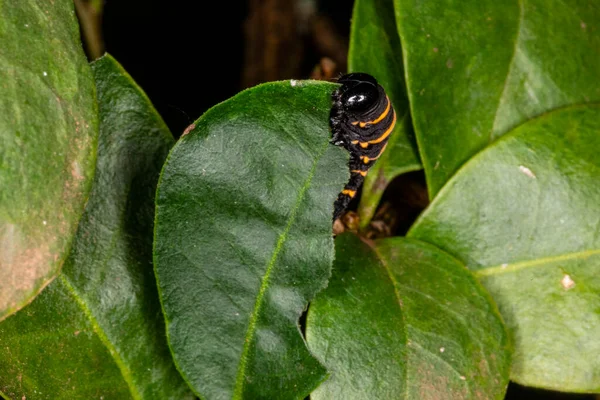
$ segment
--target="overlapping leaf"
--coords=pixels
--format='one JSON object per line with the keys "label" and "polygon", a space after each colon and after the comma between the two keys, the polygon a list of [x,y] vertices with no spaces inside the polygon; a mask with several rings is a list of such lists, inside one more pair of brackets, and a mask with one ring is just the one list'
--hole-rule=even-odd
{"label": "overlapping leaf", "polygon": [[386,90],[391,99],[398,116],[398,121],[385,152],[370,170],[364,183],[359,212],[361,225],[366,226],[372,217],[387,185],[393,178],[405,172],[421,169],[418,153],[410,124],[409,108],[404,81],[404,73],[400,41],[395,24],[393,0],[357,0],[354,5],[348,62],[350,72],[366,72],[372,74]]}
{"label": "overlapping leaf", "polygon": [[398,28],[402,41],[408,89],[414,125],[431,199],[463,163],[491,142],[517,125],[550,110],[563,106],[599,100],[598,70],[600,70],[600,36],[596,33],[600,22],[600,9],[595,2],[572,0],[517,0],[505,1],[483,0],[440,2],[424,2],[413,0],[395,0]]}
{"label": "overlapping leaf", "polygon": [[332,224],[333,202],[349,178],[347,151],[331,145],[328,121],[334,84],[305,81],[288,81],[266,84],[250,89],[213,108],[197,121],[195,128],[174,147],[163,170],[158,190],[155,241],[155,267],[167,322],[169,340],[178,367],[198,395],[205,399],[245,398],[302,399],[326,377],[326,371],[307,350],[298,326],[298,319],[307,302],[327,283],[333,258]]}
{"label": "overlapping leaf", "polygon": [[510,356],[508,337],[496,308],[488,294],[462,264],[437,248],[419,241],[396,238],[364,243],[352,235],[346,234],[336,238],[336,258],[333,276],[327,289],[316,297],[310,307],[307,322],[307,338],[309,346],[331,371],[332,376],[311,395],[311,399],[502,399],[507,385]]}
{"label": "overlapping leaf", "polygon": [[61,273],[32,304],[0,324],[0,391],[14,399],[187,399],[194,398],[174,366],[165,337],[164,326],[152,266],[152,231],[154,211],[154,194],[160,169],[173,142],[172,136],[144,94],[113,59],[107,56],[93,64],[98,91],[101,123],[97,172],[91,196],[77,232],[72,251]]}
{"label": "overlapping leaf", "polygon": [[35,297],[58,273],[66,257],[91,186],[94,171],[97,133],[97,116],[92,75],[82,50],[72,0],[58,0],[51,2],[40,0],[0,1],[0,218],[0,320],[21,308]]}
{"label": "overlapping leaf", "polygon": [[462,259],[490,291],[515,339],[515,353],[511,378],[523,384],[566,391],[586,392],[600,392],[600,343],[597,336],[600,331],[600,164],[600,105],[567,108],[549,113],[519,127],[471,160],[448,183],[408,235],[432,243]]}

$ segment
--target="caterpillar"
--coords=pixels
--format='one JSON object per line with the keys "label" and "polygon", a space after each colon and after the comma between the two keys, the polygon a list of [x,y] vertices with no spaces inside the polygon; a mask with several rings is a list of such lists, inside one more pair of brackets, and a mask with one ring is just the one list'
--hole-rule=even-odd
{"label": "caterpillar", "polygon": [[333,221],[337,219],[347,207],[364,181],[369,169],[383,153],[396,123],[396,114],[391,102],[384,89],[373,76],[365,73],[352,73],[341,76],[337,81],[342,85],[332,93],[332,105],[329,122],[332,133],[331,144],[344,147],[350,154],[349,167],[351,175],[350,179],[334,203],[334,210]]}

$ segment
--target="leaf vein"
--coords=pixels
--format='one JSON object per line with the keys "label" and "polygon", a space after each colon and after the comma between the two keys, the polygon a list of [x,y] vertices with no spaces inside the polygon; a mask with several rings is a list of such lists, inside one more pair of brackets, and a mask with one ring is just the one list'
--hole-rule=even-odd
{"label": "leaf vein", "polygon": [[[466,319],[459,313],[455,311],[446,305],[441,301],[426,293],[410,286],[403,284],[398,284],[398,286],[406,290],[416,294],[420,295],[429,300],[454,317],[459,323],[465,327],[465,330],[470,339],[476,344],[478,345],[481,350],[482,354],[485,347],[481,341],[475,336],[471,334],[472,330],[476,329],[473,325],[468,323]],[[483,333],[482,331],[477,333]]]}
{"label": "leaf vein", "polygon": [[248,354],[252,340],[255,334],[258,317],[259,313],[262,308],[264,296],[267,290],[271,275],[278,257],[286,241],[289,232],[295,221],[303,200],[308,190],[316,172],[317,166],[319,161],[329,146],[329,142],[327,141],[315,159],[308,176],[300,190],[283,232],[280,234],[271,258],[266,268],[251,316],[246,334],[235,384],[234,394],[233,399],[241,399],[243,396],[243,385],[248,359]]}
{"label": "leaf vein", "polygon": [[516,34],[512,55],[507,72],[502,91],[501,95],[498,102],[489,136],[488,142],[492,142],[492,140],[496,127],[499,111],[501,108],[508,89],[508,83],[514,67],[516,54],[517,52],[521,34],[521,30],[524,18],[524,13],[523,0],[517,0],[519,7],[519,18],[517,28],[517,36]]}
{"label": "leaf vein", "polygon": [[63,273],[57,279],[63,284],[79,306],[84,314],[90,322],[95,332],[102,343],[104,344],[117,365],[122,375],[130,390],[132,397],[136,400],[141,400],[142,396],[138,391],[134,384],[134,380],[130,370],[115,347],[110,341],[92,312],[76,290],[71,284],[68,279]]}
{"label": "leaf vein", "polygon": [[474,271],[474,274],[479,277],[504,274],[504,273],[515,272],[527,268],[541,266],[552,263],[571,260],[587,258],[596,255],[600,255],[600,249],[590,249],[585,251],[569,253],[555,256],[507,264],[503,264]]}
{"label": "leaf vein", "polygon": [[[404,328],[402,332],[404,336],[403,341],[406,346],[408,345],[407,322],[402,309],[403,305],[400,294],[398,289],[400,285],[399,285],[397,281],[393,275],[391,270],[388,264],[384,260],[377,250],[375,245],[369,241],[364,241],[372,250],[376,256],[380,263],[384,268],[392,284],[396,298]],[[406,383],[408,380],[408,363],[405,363],[406,367],[403,371],[404,373],[404,382]],[[409,392],[408,385],[405,384],[403,398],[405,399],[409,399]]]}

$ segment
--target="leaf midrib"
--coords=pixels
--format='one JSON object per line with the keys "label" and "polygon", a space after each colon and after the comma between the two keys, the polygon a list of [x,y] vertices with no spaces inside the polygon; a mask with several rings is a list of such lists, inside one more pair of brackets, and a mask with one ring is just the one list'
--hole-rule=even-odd
{"label": "leaf midrib", "polygon": [[99,340],[104,344],[118,367],[123,377],[129,388],[133,399],[137,400],[141,400],[142,397],[134,383],[133,377],[130,370],[127,366],[125,362],[121,357],[115,346],[111,343],[94,315],[69,280],[63,273],[57,279],[62,283],[74,299],[92,326],[94,331],[98,336]]}
{"label": "leaf midrib", "polygon": [[[409,325],[406,320],[400,294],[402,287],[412,290],[416,290],[406,285],[398,283],[392,272],[391,268],[379,252],[375,243],[367,240],[363,240],[372,250],[381,264],[385,269],[394,288],[394,291],[397,299],[404,328],[403,332],[405,345],[408,349],[408,329]],[[460,378],[461,374],[458,370],[444,359],[426,349],[417,342],[410,342],[415,344],[423,350],[440,360],[456,373]],[[405,367],[404,382],[408,382],[408,371],[409,369],[408,362],[405,362]],[[409,399],[409,385],[405,385],[404,400]],[[464,384],[468,392],[471,393],[471,388],[465,381]],[[436,301],[430,296],[417,290],[421,294],[430,299]],[[467,325],[463,319],[459,317],[458,320]],[[482,344],[478,343],[482,352],[484,347]],[[477,338],[470,337],[474,342],[478,342]]]}
{"label": "leaf midrib", "polygon": [[502,107],[503,102],[508,88],[508,83],[513,70],[518,46],[520,41],[522,26],[524,18],[524,9],[523,0],[517,0],[519,8],[519,17],[517,27],[517,32],[509,65],[504,83],[502,92],[498,102],[488,139],[488,143],[493,142],[493,137],[496,130],[496,126],[499,112]]}
{"label": "leaf midrib", "polygon": [[[383,267],[391,282],[393,287],[401,317],[404,329],[402,330],[404,346],[408,346],[408,339],[407,326],[406,319],[404,315],[403,305],[399,291],[399,287],[398,283],[393,274],[389,265],[385,262],[383,258],[377,249],[375,243],[367,240],[363,240],[367,245],[371,249],[378,260]],[[408,363],[405,362],[404,374],[403,381],[406,382],[408,381]],[[403,399],[409,399],[409,392],[408,385],[404,384],[404,390]]]}
{"label": "leaf midrib", "polygon": [[235,383],[233,399],[242,399],[244,384],[243,386],[246,371],[249,349],[255,335],[257,319],[262,308],[264,296],[268,288],[269,281],[279,254],[285,243],[289,232],[296,219],[297,214],[302,202],[315,174],[318,163],[323,156],[329,146],[329,142],[327,141],[315,159],[308,176],[298,194],[296,201],[288,219],[286,226],[280,235],[268,264],[264,275],[261,284],[250,319],[244,341],[244,345],[241,356]]}
{"label": "leaf midrib", "polygon": [[478,277],[482,277],[505,274],[512,272],[516,272],[524,269],[541,266],[558,262],[571,260],[582,259],[597,255],[600,255],[600,249],[591,249],[578,252],[565,253],[560,255],[512,263],[508,263],[489,267],[472,272]]}

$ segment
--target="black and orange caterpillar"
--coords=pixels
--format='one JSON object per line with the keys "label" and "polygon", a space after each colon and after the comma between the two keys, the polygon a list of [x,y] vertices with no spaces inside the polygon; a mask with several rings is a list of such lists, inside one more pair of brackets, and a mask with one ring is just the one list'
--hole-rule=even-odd
{"label": "black and orange caterpillar", "polygon": [[350,73],[339,78],[338,83],[342,84],[332,95],[333,104],[330,115],[330,125],[332,132],[331,143],[343,147],[349,151],[350,155],[349,167],[351,176],[343,191],[339,194],[334,206],[334,221],[338,218],[355,196],[359,188],[362,184],[370,168],[385,150],[387,143],[396,123],[396,114],[389,98],[386,94],[384,89],[371,75],[364,73]]}

